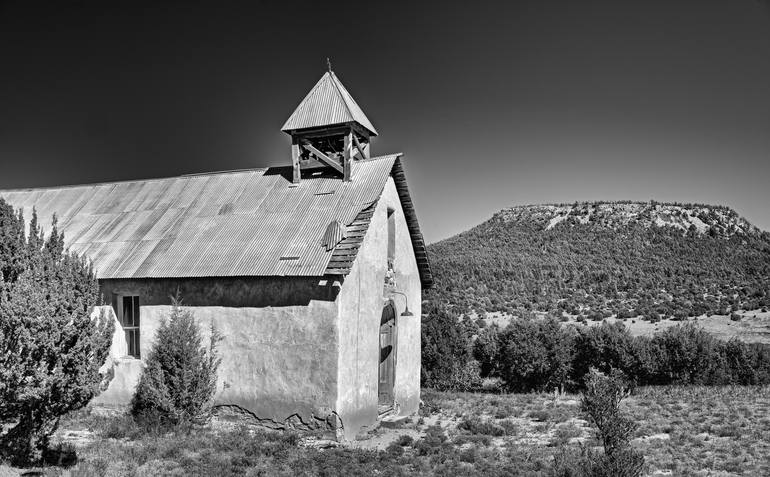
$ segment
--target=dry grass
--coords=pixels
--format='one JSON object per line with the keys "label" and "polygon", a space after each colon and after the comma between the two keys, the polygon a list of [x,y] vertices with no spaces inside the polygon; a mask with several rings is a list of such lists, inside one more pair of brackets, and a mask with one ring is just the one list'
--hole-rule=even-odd
{"label": "dry grass", "polygon": [[[128,476],[161,475],[397,475],[550,475],[555,455],[596,445],[591,428],[579,413],[579,395],[442,393],[425,390],[423,414],[397,429],[380,429],[371,439],[378,444],[367,450],[365,442],[339,448],[321,450],[303,445],[298,435],[267,433],[247,428],[225,429],[200,429],[188,434],[143,434],[130,419],[94,417],[80,412],[66,420],[61,435],[76,444],[80,461],[71,475],[107,475]],[[641,424],[631,445],[645,455],[648,475],[770,475],[770,387],[666,387],[641,388],[621,405]],[[0,466],[0,475],[17,475],[13,469]],[[49,468],[48,475],[56,475],[59,469]]]}
{"label": "dry grass", "polygon": [[656,469],[671,469],[676,475],[689,475],[702,471],[743,475],[770,475],[770,411],[770,387],[718,387],[714,388],[691,386],[678,387],[644,388],[627,402],[628,409],[641,425],[638,433],[639,437],[650,436],[660,437],[656,439],[637,439],[638,447]]}
{"label": "dry grass", "polygon": [[[747,387],[664,386],[639,388],[634,395],[623,402],[622,407],[641,424],[631,445],[645,455],[649,474],[698,475],[770,475],[770,404],[770,387]],[[461,421],[472,415],[487,419],[487,426],[500,425],[504,416],[517,426],[518,432],[498,438],[496,446],[518,448],[552,446],[579,446],[581,442],[594,445],[593,432],[579,412],[578,396],[557,397],[549,394],[478,395],[466,393],[428,393],[427,397],[436,401],[447,428],[458,434],[468,433],[467,426],[456,426],[457,416]]]}

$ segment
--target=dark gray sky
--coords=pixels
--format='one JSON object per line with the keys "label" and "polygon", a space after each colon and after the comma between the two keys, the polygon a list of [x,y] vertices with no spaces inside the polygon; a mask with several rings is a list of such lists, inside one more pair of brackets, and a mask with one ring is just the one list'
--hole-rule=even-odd
{"label": "dark gray sky", "polygon": [[519,204],[621,199],[696,202],[729,205],[764,230],[770,230],[770,25],[769,3],[755,0],[689,1],[588,1],[360,2],[174,2],[143,7],[141,2],[0,2],[0,189],[168,176],[196,172],[289,164],[289,139],[278,129],[325,69],[325,57],[380,132],[372,147],[375,154],[404,151],[409,182],[425,237],[431,243],[480,223],[501,208]]}

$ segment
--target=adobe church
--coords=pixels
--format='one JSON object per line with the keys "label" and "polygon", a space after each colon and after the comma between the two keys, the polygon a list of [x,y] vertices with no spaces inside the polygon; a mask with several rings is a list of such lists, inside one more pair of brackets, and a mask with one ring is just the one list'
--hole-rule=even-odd
{"label": "adobe church", "polygon": [[188,175],[178,177],[34,189],[0,191],[0,196],[29,217],[35,207],[42,225],[49,225],[54,214],[70,249],[93,260],[105,302],[116,324],[110,359],[104,368],[115,376],[92,404],[117,408],[128,406],[159,324],[170,312],[170,297],[178,291],[206,336],[212,323],[224,337],[219,344],[220,365],[215,404],[240,413],[271,427],[325,429],[349,439],[384,416],[416,413],[420,401],[421,291],[432,284],[430,265],[405,177],[401,154],[371,157],[371,140],[378,132],[331,69],[315,85],[281,128],[292,140],[286,152],[286,166]]}

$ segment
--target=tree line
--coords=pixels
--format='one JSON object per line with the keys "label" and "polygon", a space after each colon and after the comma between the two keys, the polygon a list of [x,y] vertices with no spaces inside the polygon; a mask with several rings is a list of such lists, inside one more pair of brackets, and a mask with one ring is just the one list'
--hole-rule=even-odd
{"label": "tree line", "polygon": [[[681,323],[650,336],[632,336],[622,322],[604,322],[596,326],[582,326],[566,325],[552,317],[541,319],[514,319],[504,329],[495,325],[478,329],[449,312],[433,309],[423,328],[423,362],[422,379],[425,386],[441,389],[480,389],[483,378],[497,378],[502,390],[514,392],[565,390],[576,391],[584,388],[584,378],[592,368],[607,374],[621,370],[635,385],[770,385],[770,346],[756,343],[745,343],[736,338],[726,341],[717,339],[692,322]],[[445,360],[446,355],[453,355],[453,360]]]}

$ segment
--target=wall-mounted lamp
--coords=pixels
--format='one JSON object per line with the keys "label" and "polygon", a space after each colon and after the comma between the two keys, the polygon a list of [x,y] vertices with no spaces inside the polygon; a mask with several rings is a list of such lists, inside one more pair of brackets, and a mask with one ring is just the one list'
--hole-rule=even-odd
{"label": "wall-mounted lamp", "polygon": [[403,296],[405,299],[405,308],[404,312],[401,313],[400,316],[405,317],[414,316],[414,314],[413,313],[409,311],[408,304],[408,299],[406,294],[401,292],[396,291],[392,291],[393,294],[397,294]]}

